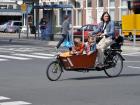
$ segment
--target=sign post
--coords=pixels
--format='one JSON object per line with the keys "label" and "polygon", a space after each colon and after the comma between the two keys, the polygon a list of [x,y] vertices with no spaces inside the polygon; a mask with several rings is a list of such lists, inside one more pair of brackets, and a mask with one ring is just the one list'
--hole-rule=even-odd
{"label": "sign post", "polygon": [[24,23],[23,28],[22,30],[24,31],[25,29],[27,33],[27,39],[28,37],[28,31],[29,31],[28,27],[29,29],[28,24],[28,15],[27,11],[28,7],[27,4],[23,3],[22,5],[21,3],[21,10],[23,14],[23,25]]}

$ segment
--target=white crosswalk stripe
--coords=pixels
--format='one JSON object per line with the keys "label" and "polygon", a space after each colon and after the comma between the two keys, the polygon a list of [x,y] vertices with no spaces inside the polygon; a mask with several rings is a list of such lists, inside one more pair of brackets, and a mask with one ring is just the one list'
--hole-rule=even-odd
{"label": "white crosswalk stripe", "polygon": [[56,55],[52,54],[40,53],[31,53],[33,54],[43,56],[47,56],[54,57]]}
{"label": "white crosswalk stripe", "polygon": [[26,60],[39,59],[53,59],[55,56],[55,54],[51,54],[47,53],[49,54],[43,53],[27,53],[29,54],[23,53],[15,53],[7,55],[5,54],[1,54],[0,57],[0,62],[5,61],[18,60]]}
{"label": "white crosswalk stripe", "polygon": [[8,59],[0,59],[0,61],[8,61]]}
{"label": "white crosswalk stripe", "polygon": [[0,96],[0,100],[9,100],[11,98]]}
{"label": "white crosswalk stripe", "polygon": [[32,104],[27,102],[21,101],[14,101],[12,102],[4,102],[0,103],[0,105],[27,105]]}
{"label": "white crosswalk stripe", "polygon": [[[6,97],[2,96],[0,96],[0,105],[31,105],[31,103],[23,101],[11,101],[11,98]],[[2,102],[1,103],[1,101],[2,101]]]}
{"label": "white crosswalk stripe", "polygon": [[19,57],[6,55],[0,55],[1,58],[6,58],[11,59],[24,60],[29,60],[31,58]]}
{"label": "white crosswalk stripe", "polygon": [[48,56],[42,56],[30,54],[22,54],[19,53],[15,54],[11,54],[13,55],[26,57],[36,58],[45,59],[52,59],[52,57]]}

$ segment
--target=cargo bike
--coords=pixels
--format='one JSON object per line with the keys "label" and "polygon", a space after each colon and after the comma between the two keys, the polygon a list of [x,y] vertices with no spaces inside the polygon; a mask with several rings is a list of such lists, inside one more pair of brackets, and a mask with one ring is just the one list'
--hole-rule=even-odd
{"label": "cargo bike", "polygon": [[46,74],[49,80],[53,81],[57,81],[61,76],[61,74],[65,71],[72,71],[81,72],[98,71],[104,71],[107,76],[110,77],[115,77],[119,76],[122,71],[123,67],[123,63],[124,59],[121,54],[122,50],[120,49],[115,49],[109,48],[104,51],[104,64],[105,66],[101,68],[96,67],[96,65],[97,51],[89,55],[84,54],[82,55],[73,55],[67,54],[70,52],[65,52],[61,54],[57,55],[55,61],[52,61],[48,66],[46,72]]}

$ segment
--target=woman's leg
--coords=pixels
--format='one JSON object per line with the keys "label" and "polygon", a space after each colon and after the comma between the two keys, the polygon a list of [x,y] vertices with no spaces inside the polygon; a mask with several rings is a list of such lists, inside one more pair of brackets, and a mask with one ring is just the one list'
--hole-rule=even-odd
{"label": "woman's leg", "polygon": [[101,41],[99,44],[98,46],[97,44],[98,54],[98,63],[100,64],[104,64],[104,51],[107,47],[111,45],[112,41],[112,39],[110,38],[105,38],[102,40]]}
{"label": "woman's leg", "polygon": [[62,43],[63,43],[67,36],[68,35],[62,34],[62,37],[59,41],[56,47],[59,48]]}

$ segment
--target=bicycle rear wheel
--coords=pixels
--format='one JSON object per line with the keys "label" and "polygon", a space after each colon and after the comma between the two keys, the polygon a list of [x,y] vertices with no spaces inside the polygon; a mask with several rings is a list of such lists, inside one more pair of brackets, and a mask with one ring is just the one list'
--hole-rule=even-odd
{"label": "bicycle rear wheel", "polygon": [[46,74],[49,80],[53,81],[57,81],[61,76],[62,72],[62,68],[58,62],[56,61],[52,61],[54,62],[50,63],[48,67],[47,66]]}
{"label": "bicycle rear wheel", "polygon": [[115,55],[112,60],[111,67],[107,69],[104,70],[105,74],[109,77],[115,77],[119,76],[122,71],[123,67],[123,60],[120,54],[119,53],[115,54]]}

